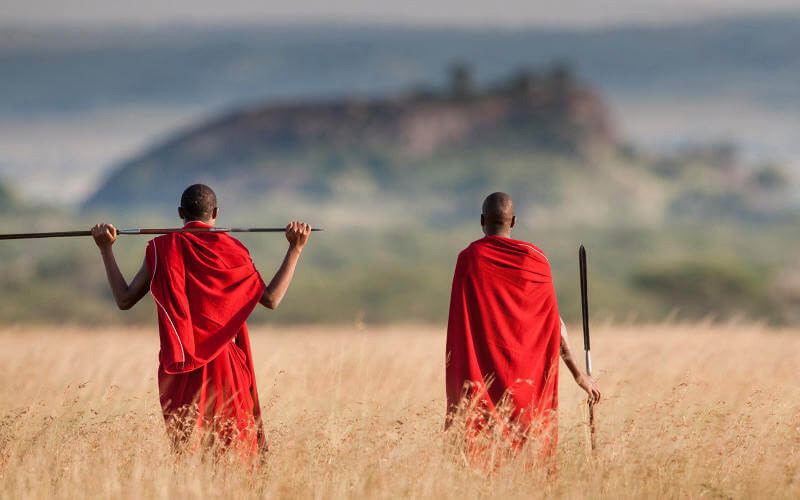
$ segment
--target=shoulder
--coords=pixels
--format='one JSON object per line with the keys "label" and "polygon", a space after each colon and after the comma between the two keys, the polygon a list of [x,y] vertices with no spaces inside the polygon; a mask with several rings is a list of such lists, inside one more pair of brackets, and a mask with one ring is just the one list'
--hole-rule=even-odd
{"label": "shoulder", "polygon": [[513,240],[516,244],[526,249],[531,256],[535,258],[542,259],[546,262],[549,262],[545,253],[539,248],[534,244],[523,241],[517,240]]}
{"label": "shoulder", "polygon": [[245,245],[241,241],[227,233],[219,233],[220,242],[223,242],[240,251],[248,255],[249,257],[249,251]]}
{"label": "shoulder", "polygon": [[212,235],[216,238],[213,248],[214,253],[225,261],[230,266],[253,265],[252,259],[249,251],[245,245],[237,239],[226,233],[219,233]]}
{"label": "shoulder", "polygon": [[150,256],[152,254],[158,255],[159,251],[164,252],[169,248],[171,242],[175,235],[169,234],[165,234],[153,238],[149,240],[146,246],[146,256]]}
{"label": "shoulder", "polygon": [[157,237],[149,240],[146,245],[146,254],[148,257],[152,255],[156,248],[157,240],[161,238],[162,237]]}
{"label": "shoulder", "polygon": [[500,249],[513,255],[524,256],[524,260],[528,266],[541,266],[550,267],[549,260],[543,251],[535,245],[525,241],[507,238],[496,238],[496,243]]}
{"label": "shoulder", "polygon": [[474,258],[480,251],[482,244],[482,239],[474,241],[460,252],[458,256],[458,260],[465,260]]}
{"label": "shoulder", "polygon": [[161,245],[172,239],[175,236],[172,234],[164,234],[155,237],[148,241],[148,247],[157,245]]}
{"label": "shoulder", "polygon": [[473,267],[476,262],[480,261],[485,251],[485,242],[481,239],[473,242],[461,251],[458,255],[456,266],[458,268]]}

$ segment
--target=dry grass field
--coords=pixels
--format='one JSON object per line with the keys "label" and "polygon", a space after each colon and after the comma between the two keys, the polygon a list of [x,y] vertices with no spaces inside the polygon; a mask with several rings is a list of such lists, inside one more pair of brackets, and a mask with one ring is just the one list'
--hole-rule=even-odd
{"label": "dry grass field", "polygon": [[[800,492],[800,331],[770,331],[764,326],[688,324],[643,326],[597,326],[593,333],[595,368],[606,398],[597,409],[599,448],[594,455],[588,452],[583,399],[564,369],[561,378],[560,436],[555,476],[512,463],[488,475],[471,469],[443,443],[443,329],[400,327],[367,330],[314,328],[268,329],[253,331],[254,358],[271,446],[268,462],[254,470],[233,463],[217,465],[194,456],[176,460],[169,451],[158,404],[155,383],[157,344],[155,330],[109,331],[100,330],[9,328],[0,330],[0,495],[4,498],[190,498],[221,497],[324,498],[535,498],[539,497],[594,498],[795,498]],[[577,328],[573,328],[573,347],[580,347]]]}

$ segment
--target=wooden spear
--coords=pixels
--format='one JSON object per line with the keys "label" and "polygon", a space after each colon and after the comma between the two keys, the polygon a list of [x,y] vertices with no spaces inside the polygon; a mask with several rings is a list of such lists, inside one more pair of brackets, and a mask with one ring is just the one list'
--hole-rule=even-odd
{"label": "wooden spear", "polygon": [[[285,228],[281,227],[261,228],[216,228],[218,227],[206,228],[199,227],[195,228],[163,228],[121,229],[117,230],[118,235],[160,234],[183,233],[199,233],[203,232],[222,233],[257,232],[284,232]],[[50,238],[91,236],[91,231],[86,230],[82,231],[48,232],[6,234],[0,234],[0,240]],[[322,228],[312,228],[311,231],[322,231]]]}

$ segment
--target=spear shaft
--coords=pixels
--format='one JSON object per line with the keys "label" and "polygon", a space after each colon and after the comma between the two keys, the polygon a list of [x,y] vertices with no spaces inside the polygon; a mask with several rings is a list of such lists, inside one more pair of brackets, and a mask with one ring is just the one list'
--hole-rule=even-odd
{"label": "spear shaft", "polygon": [[[590,351],[589,319],[588,300],[587,271],[587,263],[585,247],[582,244],[579,249],[579,266],[582,318],[586,368],[587,375],[591,376],[592,370]],[[591,449],[594,450],[596,446],[594,415],[593,409],[594,405],[590,400],[589,405],[589,420],[591,444]]]}
{"label": "spear shaft", "polygon": [[[152,228],[120,229],[116,231],[120,235],[132,235],[147,234],[151,235],[179,233],[200,233],[205,232],[218,233],[265,232],[284,232],[285,228],[281,227],[259,228]],[[85,230],[83,231],[47,232],[4,234],[0,234],[0,240],[27,239],[56,238],[65,237],[80,237],[91,236],[91,231]],[[311,231],[322,231],[322,228],[312,228]]]}

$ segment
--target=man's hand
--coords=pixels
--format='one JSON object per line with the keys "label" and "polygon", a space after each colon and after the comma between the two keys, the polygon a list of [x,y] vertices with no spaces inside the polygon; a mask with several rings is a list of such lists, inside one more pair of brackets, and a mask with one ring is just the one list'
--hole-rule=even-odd
{"label": "man's hand", "polygon": [[260,301],[264,306],[270,309],[274,309],[278,307],[284,296],[292,279],[302,248],[306,243],[309,237],[311,230],[310,226],[304,222],[296,221],[287,225],[286,230],[286,237],[290,244],[281,266],[273,278],[267,286]]}
{"label": "man's hand", "polygon": [[301,250],[308,240],[311,228],[309,224],[298,221],[294,221],[287,225],[286,230],[286,237],[290,244],[290,246]]}
{"label": "man's hand", "polygon": [[593,405],[600,401],[601,395],[598,383],[590,376],[585,374],[581,374],[575,378],[576,383],[588,394],[588,402]]}
{"label": "man's hand", "polygon": [[101,223],[92,227],[91,232],[97,246],[101,248],[111,247],[117,238],[117,231],[112,224]]}
{"label": "man's hand", "polygon": [[149,290],[151,275],[146,261],[143,262],[142,266],[129,286],[118,266],[112,248],[118,234],[116,228],[110,224],[102,223],[91,227],[91,233],[95,242],[100,249],[110,287],[118,307],[122,310],[131,309]]}
{"label": "man's hand", "polygon": [[595,404],[600,400],[601,394],[597,382],[590,376],[583,373],[577,365],[573,357],[571,349],[568,340],[568,336],[566,326],[562,318],[561,320],[561,333],[560,346],[561,356],[574,378],[576,382],[588,395],[588,400],[589,404]]}

